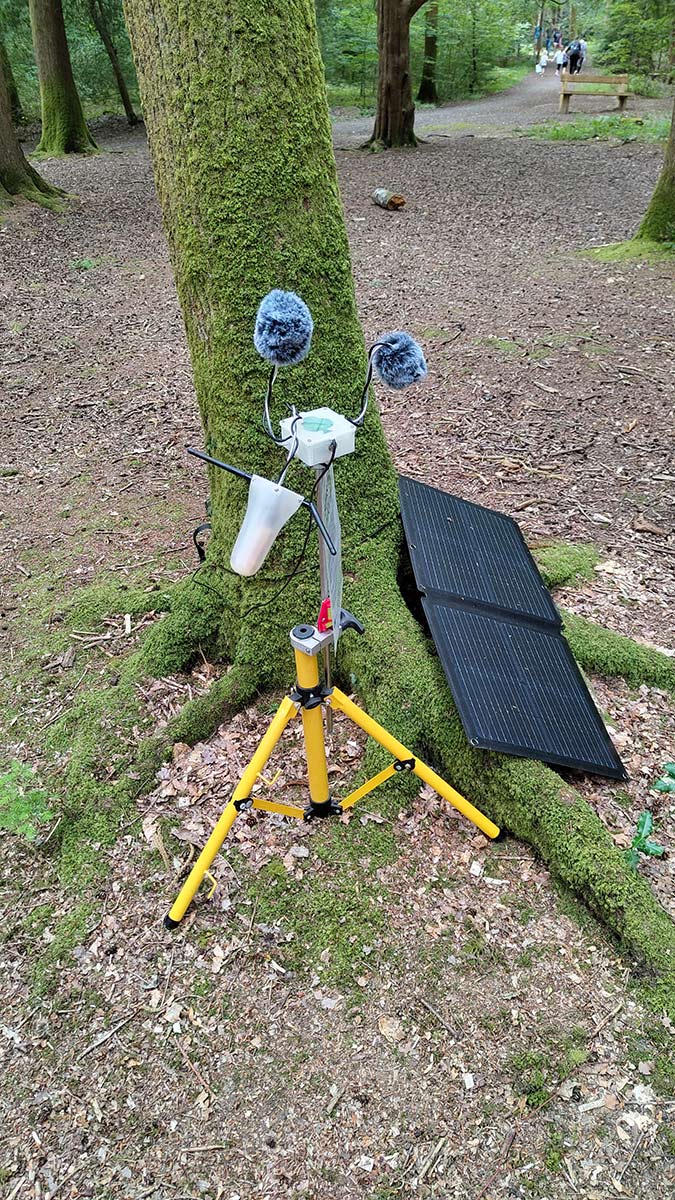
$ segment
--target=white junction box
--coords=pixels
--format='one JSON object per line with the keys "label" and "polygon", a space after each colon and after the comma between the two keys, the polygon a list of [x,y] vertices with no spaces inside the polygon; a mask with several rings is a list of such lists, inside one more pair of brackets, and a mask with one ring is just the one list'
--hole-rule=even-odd
{"label": "white junction box", "polygon": [[[342,415],[325,406],[302,414],[295,427],[295,435],[298,440],[297,457],[307,466],[314,467],[327,463],[331,457],[331,443],[336,442],[335,458],[352,453],[355,448],[356,426]],[[291,429],[294,418],[288,417],[280,421],[282,438],[286,439],[291,437]]]}

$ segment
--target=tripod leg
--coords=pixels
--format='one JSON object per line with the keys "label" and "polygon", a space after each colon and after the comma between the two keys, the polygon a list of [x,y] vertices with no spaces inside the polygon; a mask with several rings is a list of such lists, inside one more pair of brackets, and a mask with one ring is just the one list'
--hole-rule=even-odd
{"label": "tripod leg", "polygon": [[199,856],[164,921],[166,928],[174,929],[182,919],[239,813],[238,802],[248,800],[254,785],[288,723],[297,713],[296,707],[289,697],[285,697],[260,742],[249,764],[244,771],[234,793]]}
{"label": "tripod leg", "polygon": [[383,727],[357,706],[338,688],[334,688],[331,700],[332,705],[346,714],[355,724],[361,728],[399,761],[413,760],[415,764],[413,768],[414,773],[481,830],[487,837],[494,838],[499,835],[499,828],[429,767],[418,759]]}

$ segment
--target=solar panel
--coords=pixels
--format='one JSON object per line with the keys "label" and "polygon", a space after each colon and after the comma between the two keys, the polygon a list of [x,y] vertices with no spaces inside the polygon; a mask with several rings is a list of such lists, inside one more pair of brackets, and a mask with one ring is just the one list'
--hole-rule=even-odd
{"label": "solar panel", "polygon": [[435,592],[510,612],[515,612],[561,626],[559,614],[542,580],[517,523],[509,517],[413,480],[400,477],[399,486],[403,522],[417,585],[424,593]]}
{"label": "solar panel", "polygon": [[413,570],[431,633],[467,736],[473,745],[620,779],[628,778],[562,632],[560,617],[515,521],[505,515],[439,491],[415,480],[399,479],[402,517]]}
{"label": "solar panel", "polygon": [[625,779],[625,772],[565,640],[556,629],[533,626],[477,610],[470,610],[428,597],[422,600],[425,614],[468,739],[473,745],[519,756],[539,758],[552,764]]}

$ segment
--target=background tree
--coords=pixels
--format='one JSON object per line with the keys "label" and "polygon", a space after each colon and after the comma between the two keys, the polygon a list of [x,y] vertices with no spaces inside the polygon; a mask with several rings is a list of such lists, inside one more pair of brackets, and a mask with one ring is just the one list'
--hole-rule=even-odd
{"label": "background tree", "polygon": [[8,92],[12,120],[15,125],[20,123],[22,119],[22,108],[17,86],[12,69],[10,59],[5,46],[4,42],[0,36],[0,70],[3,72],[5,84]]}
{"label": "background tree", "polygon": [[438,0],[432,0],[425,12],[424,58],[421,81],[417,95],[417,100],[422,103],[436,104],[438,100],[438,93],[436,80],[438,52]]}
{"label": "background tree", "polygon": [[92,22],[98,33],[104,46],[109,59],[129,125],[134,127],[138,122],[138,118],[135,112],[123,71],[121,66],[117,49],[112,36],[109,19],[105,7],[104,0],[86,0],[88,12]]}
{"label": "background tree", "polygon": [[88,130],[73,75],[66,34],[61,0],[29,0],[29,6],[34,48],[40,86],[42,131],[38,152],[51,156],[58,156],[70,153],[84,153],[96,150],[96,145]]}
{"label": "background tree", "polygon": [[58,199],[63,193],[49,185],[30,165],[23,154],[13,127],[10,97],[6,82],[3,67],[0,61],[0,210],[12,202],[14,197],[22,196],[46,207],[57,207]]}
{"label": "background tree", "polygon": [[413,100],[410,67],[410,21],[427,0],[377,0],[378,42],[378,82],[376,118],[370,144],[391,147],[415,145],[414,122],[415,109]]}
{"label": "background tree", "polygon": [[664,162],[660,176],[646,213],[637,233],[637,238],[675,244],[675,104],[674,106],[669,138],[666,146]]}
{"label": "background tree", "polygon": [[[326,396],[346,414],[357,409],[365,352],[356,313],[347,241],[337,185],[312,0],[271,0],[264,8],[233,0],[216,9],[211,0],[125,0],[159,194],[186,328],[207,450],[266,475],[279,471],[280,453],[259,431],[266,372],[251,344],[258,301],[273,285],[298,290],[311,307],[316,325],[310,357],[278,382],[284,400],[308,403]],[[675,1017],[675,929],[645,881],[631,871],[605,828],[580,795],[543,764],[474,751],[467,743],[438,662],[398,588],[401,542],[396,480],[376,408],[370,409],[356,452],[336,472],[343,519],[344,555],[349,607],[366,622],[367,638],[347,634],[340,643],[338,676],[356,688],[374,715],[445,771],[451,781],[502,825],[531,843],[551,866],[657,972],[661,998]],[[316,614],[319,598],[315,564],[297,561],[304,534],[300,520],[288,526],[262,573],[251,581],[232,576],[226,565],[246,501],[240,483],[214,468],[210,480],[214,531],[202,584],[189,580],[173,597],[170,613],[151,630],[143,649],[143,670],[165,674],[186,667],[200,649],[227,657],[232,665],[207,702],[213,718],[251,698],[257,688],[289,684],[288,625]],[[582,664],[592,669],[600,658],[616,672],[637,647],[608,633],[596,638],[582,622],[567,629]],[[306,487],[304,468],[298,467],[291,486]]]}

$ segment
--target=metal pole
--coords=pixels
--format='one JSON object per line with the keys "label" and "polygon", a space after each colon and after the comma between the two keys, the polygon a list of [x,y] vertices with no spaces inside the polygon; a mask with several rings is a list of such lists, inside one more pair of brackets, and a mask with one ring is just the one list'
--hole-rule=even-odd
{"label": "metal pole", "polygon": [[[320,584],[322,602],[328,595],[328,576],[326,556],[327,549],[322,537],[318,539],[319,547]],[[331,687],[331,674],[330,651],[329,645],[325,644],[322,651],[326,687]],[[316,507],[322,522],[324,517],[321,488],[320,483],[316,491]],[[333,712],[329,705],[325,709],[327,733],[332,734],[333,728]],[[324,466],[315,467],[315,474],[318,481],[324,473]],[[339,614],[332,614],[333,621],[339,618]]]}

